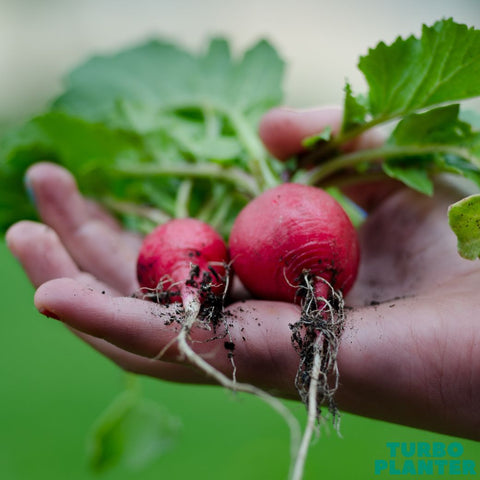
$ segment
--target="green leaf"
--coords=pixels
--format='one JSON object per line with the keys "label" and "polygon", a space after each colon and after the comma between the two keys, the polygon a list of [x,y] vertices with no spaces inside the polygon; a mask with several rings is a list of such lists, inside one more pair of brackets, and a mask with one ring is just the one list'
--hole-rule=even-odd
{"label": "green leaf", "polygon": [[362,96],[354,96],[350,85],[347,81],[344,91],[345,91],[345,95],[343,117],[341,132],[347,132],[365,123],[368,110],[366,99]]}
{"label": "green leaf", "polygon": [[429,154],[434,153],[438,156],[456,156],[467,161],[477,168],[480,168],[480,131],[475,131],[469,123],[460,118],[460,112],[458,103],[446,106],[434,108],[423,113],[407,115],[398,123],[387,142],[389,145],[410,146],[418,146],[418,155],[421,149],[430,150]]}
{"label": "green leaf", "polygon": [[445,172],[460,174],[478,183],[480,176],[480,151],[478,147],[480,143],[480,135],[472,130],[469,124],[459,119],[459,104],[454,104],[446,106],[435,108],[420,114],[409,114],[399,122],[386,143],[393,153],[398,146],[400,152],[404,151],[402,147],[408,147],[409,154],[402,158],[391,158],[384,161],[382,167],[385,173],[404,182],[408,186],[428,195],[433,194],[433,185],[430,178],[434,173]]}
{"label": "green leaf", "polygon": [[111,128],[132,131],[142,136],[149,136],[149,146],[153,136],[169,137],[167,153],[162,149],[155,152],[155,157],[184,157],[190,160],[233,164],[253,173],[259,183],[276,184],[274,159],[269,157],[257,134],[258,122],[267,109],[281,102],[284,64],[272,46],[266,41],[259,41],[239,59],[231,57],[229,44],[225,39],[215,38],[210,43],[205,53],[195,55],[167,42],[154,41],[108,56],[96,57],[75,69],[69,77],[66,92],[53,104],[55,108],[90,121],[99,122]]}
{"label": "green leaf", "polygon": [[230,92],[230,87],[234,74],[234,59],[232,59],[229,44],[225,38],[213,38],[207,49],[205,56],[199,60],[200,62],[199,69],[201,73],[198,75],[197,84],[195,89],[201,92],[205,92],[204,96],[207,98],[218,98],[220,103],[229,104]]}
{"label": "green leaf", "polygon": [[359,61],[359,68],[364,74],[369,86],[369,97],[370,111],[373,117],[393,117],[403,115],[427,107],[442,103],[462,100],[480,95],[480,31],[455,22],[451,19],[436,22],[433,26],[423,26],[421,39],[413,36],[406,39],[399,38],[389,46],[382,42]]}
{"label": "green leaf", "polygon": [[[245,180],[256,192],[261,186],[277,184],[279,176],[277,162],[268,155],[257,134],[258,122],[267,109],[282,102],[281,88],[284,64],[272,46],[266,41],[260,41],[239,58],[233,58],[226,39],[214,38],[205,51],[197,55],[169,42],[156,40],[109,55],[94,57],[78,67],[68,77],[66,91],[53,103],[50,111],[33,119],[6,136],[0,144],[0,184],[8,185],[0,201],[8,213],[0,214],[0,228],[33,212],[31,206],[24,208],[25,196],[21,182],[26,168],[41,159],[60,163],[72,171],[83,193],[101,201],[108,195],[108,206],[115,205],[126,223],[144,229],[152,220],[171,213],[180,181],[186,178],[184,174],[177,176],[173,173],[154,180],[116,175],[114,166],[119,164],[140,169],[146,164],[163,167],[180,167],[179,171],[194,171],[196,164],[215,163],[234,168],[243,177],[236,183],[235,178],[227,180],[233,195],[244,192]],[[208,182],[193,174],[190,211],[199,211],[202,203],[211,200],[215,182],[225,180],[213,178]],[[160,215],[142,217],[143,210],[133,207],[145,205],[163,210]],[[227,213],[226,224],[232,221],[240,206],[236,200]]]}
{"label": "green leaf", "polygon": [[152,123],[151,128],[155,128],[155,111],[185,107],[198,109],[211,108],[223,110],[236,109],[245,113],[261,105],[262,111],[281,102],[282,96],[281,88],[284,64],[272,46],[267,41],[260,41],[248,51],[239,62],[231,58],[227,40],[218,38],[211,41],[204,56],[196,56],[168,42],[162,41],[151,41],[143,45],[127,49],[117,54],[93,58],[77,68],[68,76],[67,91],[56,100],[54,107],[86,119],[110,123],[116,119],[116,104],[119,100],[142,107]]}
{"label": "green leaf", "polygon": [[5,139],[4,150],[6,154],[4,158],[7,164],[14,165],[19,151],[24,153],[30,150],[42,151],[46,160],[53,157],[68,168],[80,173],[99,167],[104,167],[120,159],[138,159],[140,140],[134,135],[124,132],[111,130],[100,124],[93,124],[60,112],[50,112],[33,119],[23,127],[13,132]]}
{"label": "green leaf", "polygon": [[139,471],[162,456],[174,446],[178,434],[179,426],[179,421],[167,413],[158,405],[151,401],[140,397],[135,392],[126,391],[117,397],[96,422],[88,440],[88,462],[93,471],[101,472],[122,464],[130,470]]}
{"label": "green leaf", "polygon": [[[360,182],[364,173],[378,173],[379,163],[386,174],[403,182],[409,187],[429,195],[433,193],[432,177],[439,172],[448,172],[462,175],[478,184],[480,169],[480,132],[474,130],[465,116],[459,117],[459,104],[448,104],[480,95],[480,31],[457,23],[449,19],[438,21],[432,26],[423,26],[421,38],[411,36],[405,39],[399,37],[390,45],[381,42],[359,60],[359,68],[365,76],[369,88],[367,96],[354,95],[349,82],[345,86],[344,116],[341,131],[328,142],[319,144],[301,161],[318,166],[305,176],[308,183],[316,183],[330,179],[341,179],[342,175],[354,171]],[[350,142],[361,134],[377,126],[394,120],[398,121],[385,145],[351,153],[344,153]],[[475,122],[475,116],[470,114],[468,118]]]}
{"label": "green leaf", "polygon": [[110,130],[102,125],[89,123],[61,112],[51,112],[33,119],[22,127],[12,131],[4,137],[0,146],[0,178],[4,179],[6,187],[2,192],[1,201],[9,206],[11,221],[21,219],[25,210],[22,205],[26,200],[23,184],[23,176],[26,169],[33,163],[46,160],[56,162],[66,167],[74,174],[84,193],[96,197],[109,193],[114,193],[116,189],[114,178],[108,178],[108,171],[117,162],[139,162],[147,155],[142,150],[139,138],[129,133]]}
{"label": "green leaf", "polygon": [[433,144],[440,145],[462,144],[467,142],[470,132],[469,124],[462,122],[458,119],[459,109],[459,104],[454,104],[443,107],[436,108],[420,114],[411,114],[405,117],[399,122],[389,138],[388,143],[396,145],[429,145]]}
{"label": "green leaf", "polygon": [[[282,99],[282,80],[284,64],[272,46],[264,40],[258,42],[239,59],[232,57],[228,42],[221,38],[213,38],[204,54],[195,55],[165,41],[153,41],[112,55],[93,58],[74,70],[68,78],[67,91],[57,99],[53,107],[90,121],[99,122],[111,128],[131,130],[140,135],[153,135],[168,136],[172,142],[167,146],[189,160],[235,164],[254,173],[259,183],[276,183],[271,172],[276,171],[271,165],[276,162],[269,156],[258,138],[257,129],[260,118],[269,108],[280,103]],[[156,156],[165,155],[165,150],[160,150]]]}
{"label": "green leaf", "polygon": [[235,67],[234,74],[234,78],[229,90],[230,94],[230,99],[234,101],[235,108],[245,111],[254,108],[258,109],[259,104],[264,110],[279,104],[283,96],[281,79],[283,75],[284,67],[284,63],[270,44],[267,41],[263,40],[246,52],[240,63]]}
{"label": "green leaf", "polygon": [[302,146],[307,149],[313,148],[320,143],[324,142],[328,142],[331,138],[332,134],[332,130],[331,126],[327,126],[319,133],[305,138],[302,142]]}
{"label": "green leaf", "polygon": [[405,160],[392,160],[382,163],[383,171],[389,176],[401,181],[409,187],[429,196],[433,195],[433,184],[428,171],[428,160],[422,159],[420,160],[413,157]]}
{"label": "green leaf", "polygon": [[449,223],[457,237],[458,243],[458,250],[461,256],[467,259],[472,260],[480,257],[480,194],[476,194],[465,198],[450,206],[448,213]]}
{"label": "green leaf", "polygon": [[142,105],[153,111],[168,104],[176,104],[184,102],[191,85],[196,66],[195,58],[188,52],[166,41],[153,40],[144,44],[107,56],[95,56],[72,71],[67,80],[67,90],[54,102],[54,107],[89,120],[109,122],[117,100],[125,100]]}

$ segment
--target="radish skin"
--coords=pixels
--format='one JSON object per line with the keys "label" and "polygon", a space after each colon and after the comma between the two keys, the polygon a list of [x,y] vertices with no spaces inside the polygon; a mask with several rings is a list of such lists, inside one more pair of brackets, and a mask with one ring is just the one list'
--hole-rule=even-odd
{"label": "radish skin", "polygon": [[359,262],[359,245],[355,228],[338,202],[325,192],[317,188],[299,184],[287,183],[268,190],[248,204],[239,214],[232,229],[229,244],[234,269],[244,285],[251,293],[260,298],[300,303],[302,298],[298,289],[304,273],[308,272],[314,280],[316,297],[327,298],[329,294],[329,285],[345,294],[351,289],[357,274]]}
{"label": "radish skin", "polygon": [[222,295],[225,289],[226,267],[228,260],[227,248],[221,236],[210,226],[202,221],[190,218],[172,220],[159,226],[144,238],[137,262],[137,277],[141,288],[164,294],[164,303],[182,302],[186,311],[193,302],[202,302],[205,292],[201,290],[201,282],[210,282],[210,291],[217,295]]}

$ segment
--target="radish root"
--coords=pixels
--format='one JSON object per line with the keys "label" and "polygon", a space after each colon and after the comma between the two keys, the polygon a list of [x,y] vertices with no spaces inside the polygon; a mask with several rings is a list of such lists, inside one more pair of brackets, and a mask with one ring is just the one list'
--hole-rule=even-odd
{"label": "radish root", "polygon": [[207,375],[215,380],[224,387],[235,392],[242,392],[255,395],[266,403],[283,417],[290,430],[291,445],[290,449],[292,460],[292,464],[296,463],[296,458],[298,454],[301,435],[299,425],[297,420],[290,411],[280,400],[257,387],[231,379],[221,372],[213,367],[200,356],[193,351],[187,340],[190,332],[196,321],[196,317],[192,316],[186,316],[180,332],[177,338],[180,352],[184,355],[189,362],[200,369]]}
{"label": "radish root", "polygon": [[[242,392],[254,395],[262,400],[278,413],[279,413],[286,423],[290,432],[290,449],[291,461],[289,478],[292,478],[293,472],[300,449],[301,433],[299,422],[291,412],[280,400],[254,385],[244,383],[236,381],[236,367],[232,356],[231,359],[233,370],[233,380],[215,368],[193,350],[189,343],[191,330],[196,324],[211,331],[211,323],[215,327],[222,313],[227,292],[229,287],[228,282],[229,276],[228,271],[231,265],[226,265],[225,289],[221,296],[217,296],[220,306],[201,305],[196,292],[186,290],[182,292],[184,307],[184,317],[181,321],[181,331],[151,360],[159,360],[173,344],[178,343],[178,348],[181,356],[194,366],[198,368],[223,387],[235,392]],[[164,282],[160,282],[155,292],[150,289],[144,291],[143,297],[155,300],[168,298],[171,294],[163,289]],[[225,321],[226,335],[230,335],[228,331],[228,325]],[[195,269],[196,265],[191,265],[192,273]],[[204,290],[208,290],[208,285],[203,285]]]}
{"label": "radish root", "polygon": [[[339,374],[337,362],[337,356],[341,337],[345,324],[345,313],[343,296],[341,292],[334,289],[330,283],[323,279],[317,278],[312,279],[310,275],[305,272],[299,292],[303,298],[301,319],[291,326],[292,332],[292,341],[296,350],[300,355],[300,362],[297,372],[295,383],[300,396],[308,411],[308,418],[294,467],[292,480],[298,480],[302,478],[303,472],[308,450],[316,423],[321,420],[321,405],[326,404],[334,426],[339,435],[340,415],[335,400],[335,394],[339,384]],[[329,285],[329,298],[316,297],[314,284],[320,280]]]}

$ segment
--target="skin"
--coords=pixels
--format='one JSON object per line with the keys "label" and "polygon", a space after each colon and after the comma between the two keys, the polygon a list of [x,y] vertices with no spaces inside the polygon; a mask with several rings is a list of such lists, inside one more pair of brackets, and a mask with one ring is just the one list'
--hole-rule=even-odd
{"label": "skin", "polygon": [[[360,232],[362,258],[357,283],[347,298],[348,318],[338,357],[341,384],[336,396],[340,409],[362,415],[480,441],[480,300],[478,296],[480,281],[480,264],[462,259],[457,255],[455,236],[450,232],[446,217],[447,206],[461,196],[459,190],[447,184],[438,184],[434,198],[427,198],[388,181],[351,190],[351,195],[370,210],[370,215]],[[178,326],[164,324],[165,315],[173,309],[128,297],[136,289],[135,262],[141,239],[124,231],[104,212],[81,196],[70,174],[58,166],[44,163],[33,166],[28,173],[28,182],[35,196],[42,223],[24,221],[12,226],[7,235],[8,245],[37,289],[34,300],[39,311],[62,321],[77,335],[125,370],[173,381],[208,383],[204,376],[185,364],[173,344],[159,362],[150,360],[177,334]],[[295,322],[299,314],[298,307],[286,303],[244,300],[227,307],[235,318],[229,334],[234,344],[238,379],[267,389],[285,398],[297,398],[293,383],[298,359],[291,345],[288,324]],[[281,159],[301,151],[301,139],[321,130],[327,125],[338,128],[342,112],[332,108],[306,111],[276,109],[264,116],[259,132],[268,149]],[[222,339],[207,344],[193,343],[194,350],[227,375],[232,373]],[[362,148],[380,142],[376,133],[364,137],[348,148]],[[196,340],[207,340],[210,333],[196,328],[191,335]],[[237,296],[246,295],[237,288]]]}

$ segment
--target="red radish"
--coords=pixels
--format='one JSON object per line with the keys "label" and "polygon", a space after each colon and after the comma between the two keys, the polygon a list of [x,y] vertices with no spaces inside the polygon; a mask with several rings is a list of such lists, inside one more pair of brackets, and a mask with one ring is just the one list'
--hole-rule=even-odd
{"label": "red radish", "polygon": [[202,221],[190,218],[184,218],[171,220],[164,224],[159,226],[144,238],[137,262],[137,275],[140,286],[157,293],[157,297],[165,303],[178,302],[182,301],[186,311],[192,308],[192,303],[199,307],[207,291],[219,295],[223,293],[225,286],[227,251],[225,243],[220,235],[210,226]]}
{"label": "red radish", "polygon": [[248,204],[239,214],[232,228],[229,245],[234,270],[245,286],[252,293],[259,298],[292,302],[301,300],[298,288],[305,273],[309,274],[314,284],[316,297],[328,298],[330,287],[320,278],[329,282],[333,288],[346,294],[353,284],[357,274],[359,261],[359,246],[355,228],[338,202],[321,189],[300,184],[286,183],[268,190]]}
{"label": "red radish", "polygon": [[316,420],[320,415],[320,405],[325,401],[335,423],[338,427],[338,409],[333,398],[339,383],[337,355],[345,320],[342,294],[346,294],[353,284],[357,275],[359,260],[359,246],[356,231],[340,204],[324,191],[314,187],[291,183],[281,185],[268,190],[248,204],[239,214],[232,229],[229,244],[234,270],[244,284],[252,293],[260,298],[302,303],[302,311],[298,322],[291,325],[293,345],[301,357],[295,382],[298,391],[308,410],[308,422],[296,457],[292,478],[297,479],[302,477],[305,460]]}

